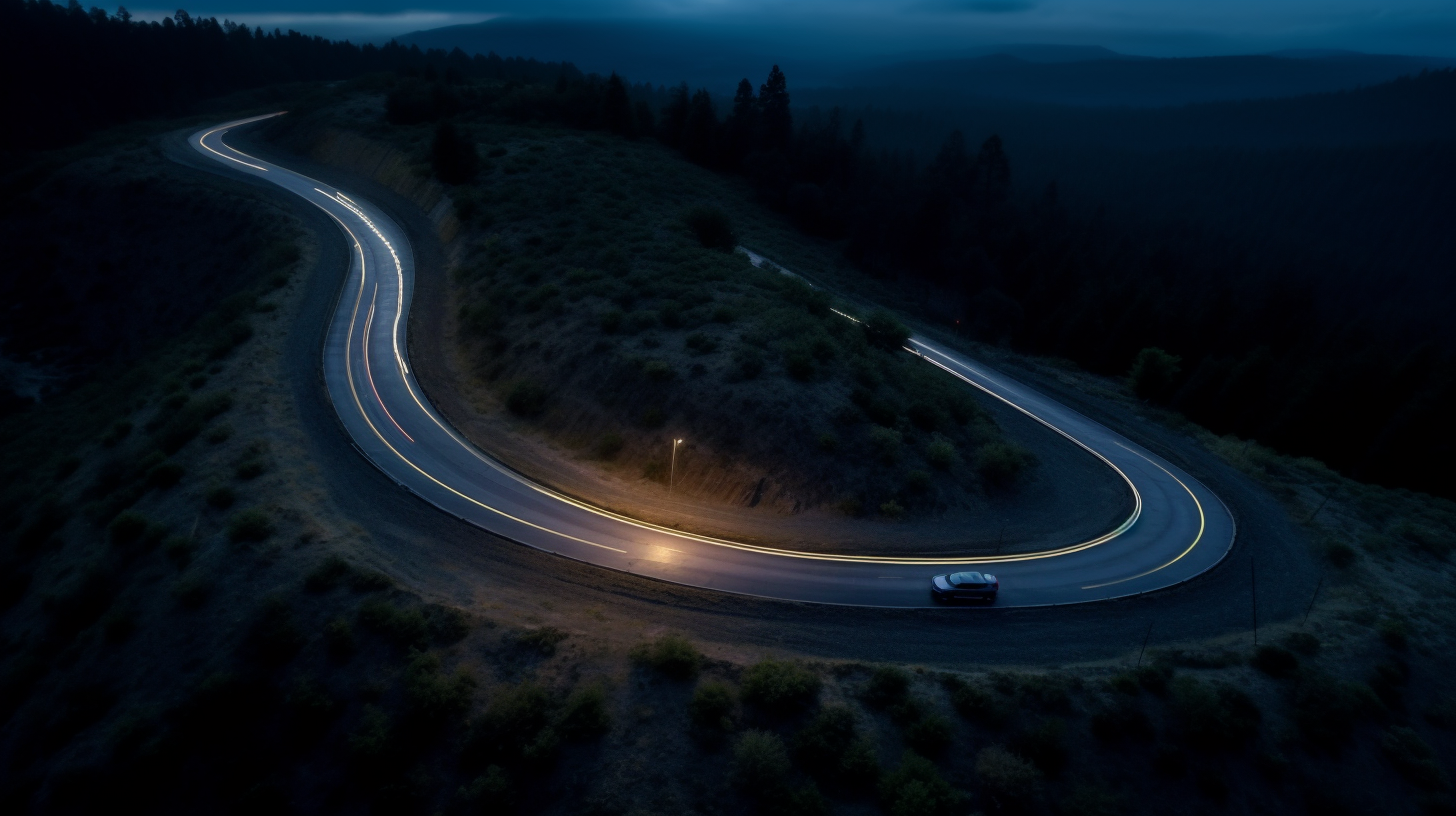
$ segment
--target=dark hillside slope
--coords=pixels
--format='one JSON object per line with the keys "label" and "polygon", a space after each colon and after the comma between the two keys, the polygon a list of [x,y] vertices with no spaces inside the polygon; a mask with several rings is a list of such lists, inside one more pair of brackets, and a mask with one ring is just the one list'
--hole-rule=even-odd
{"label": "dark hillside slope", "polygon": [[0,217],[0,240],[7,249],[7,262],[0,267],[0,346],[7,364],[0,368],[0,400],[13,409],[50,396],[80,376],[99,367],[131,362],[150,347],[175,336],[240,288],[241,282],[265,266],[283,266],[297,259],[297,248],[289,241],[278,242],[279,215],[162,157],[154,145],[140,141],[90,152],[22,183],[13,176]]}

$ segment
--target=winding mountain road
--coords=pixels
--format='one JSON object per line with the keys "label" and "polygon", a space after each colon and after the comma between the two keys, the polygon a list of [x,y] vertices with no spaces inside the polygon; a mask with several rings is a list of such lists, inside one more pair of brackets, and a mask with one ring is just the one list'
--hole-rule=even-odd
{"label": "winding mountain road", "polygon": [[225,123],[193,134],[188,141],[199,153],[236,171],[271,182],[319,207],[337,223],[353,251],[350,270],[326,336],[322,362],[325,385],[341,422],[360,453],[396,483],[453,517],[522,544],[598,566],[705,589],[790,601],[899,608],[931,606],[929,577],[963,568],[991,571],[1001,580],[1000,607],[1071,604],[1139,594],[1183,583],[1214,567],[1232,549],[1235,533],[1234,517],[1214,494],[1176,467],[1107,428],[1009,378],[928,341],[911,338],[907,352],[1028,415],[1095,455],[1127,481],[1135,497],[1132,514],[1109,534],[1038,553],[951,559],[810,554],[731,542],[658,527],[595,508],[527,480],[475,448],[437,414],[411,374],[404,339],[414,281],[414,258],[403,230],[377,208],[334,187],[228,147],[223,138],[229,130],[279,114]]}

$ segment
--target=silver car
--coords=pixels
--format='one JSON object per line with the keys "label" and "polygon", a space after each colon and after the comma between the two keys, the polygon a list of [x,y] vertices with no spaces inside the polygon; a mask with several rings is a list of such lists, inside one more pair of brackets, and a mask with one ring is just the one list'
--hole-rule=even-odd
{"label": "silver car", "polygon": [[968,600],[977,600],[991,602],[996,599],[1000,584],[994,575],[977,572],[960,572],[950,574],[933,576],[931,583],[932,597],[939,601]]}

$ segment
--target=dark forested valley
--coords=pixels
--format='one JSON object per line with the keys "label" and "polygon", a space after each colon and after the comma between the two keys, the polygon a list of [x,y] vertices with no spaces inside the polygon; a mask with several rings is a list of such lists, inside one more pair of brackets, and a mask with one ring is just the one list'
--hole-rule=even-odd
{"label": "dark forested valley", "polygon": [[1448,267],[1456,172],[1452,119],[1456,71],[1435,71],[1362,90],[1311,97],[1151,110],[1002,109],[995,114],[943,107],[891,110],[848,92],[805,91],[797,105],[786,76],[775,67],[759,84],[744,79],[733,98],[582,73],[568,64],[390,46],[362,46],[178,15],[159,24],[30,0],[5,0],[0,24],[9,75],[28,78],[6,86],[6,150],[34,151],[134,117],[179,112],[210,96],[265,84],[375,76],[388,87],[391,121],[448,123],[460,111],[659,139],[693,162],[745,178],[765,200],[804,231],[842,244],[844,258],[877,277],[933,290],[936,307],[924,315],[990,342],[1069,359],[1101,373],[1125,374],[1141,350],[1155,346],[1171,355],[1165,373],[1139,392],[1211,428],[1316,458],[1361,479],[1456,496],[1456,477],[1438,463],[1456,450],[1446,417],[1456,410],[1456,336],[1446,315],[1455,294]]}

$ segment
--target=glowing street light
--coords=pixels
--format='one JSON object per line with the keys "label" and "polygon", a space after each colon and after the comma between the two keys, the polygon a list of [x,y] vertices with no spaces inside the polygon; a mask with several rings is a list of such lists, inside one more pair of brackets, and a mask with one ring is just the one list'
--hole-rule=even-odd
{"label": "glowing street light", "polygon": [[669,485],[669,494],[673,493],[672,492],[675,475],[675,464],[676,454],[678,447],[684,440],[679,438],[673,440],[670,472]]}

